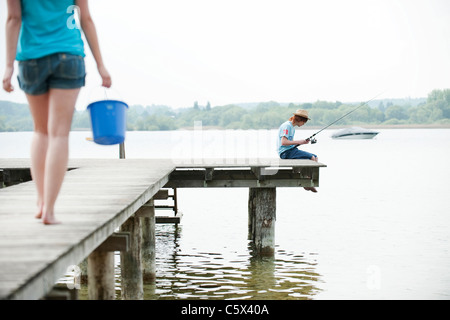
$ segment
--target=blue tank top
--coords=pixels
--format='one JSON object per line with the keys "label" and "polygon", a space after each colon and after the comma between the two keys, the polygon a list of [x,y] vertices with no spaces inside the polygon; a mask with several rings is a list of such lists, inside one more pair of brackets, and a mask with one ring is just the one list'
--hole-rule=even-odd
{"label": "blue tank top", "polygon": [[85,56],[84,49],[84,45],[79,27],[76,22],[75,16],[77,8],[74,4],[75,0],[21,0],[22,12],[22,21],[17,48],[16,59],[20,61],[39,58],[55,53],[67,53],[76,55]]}

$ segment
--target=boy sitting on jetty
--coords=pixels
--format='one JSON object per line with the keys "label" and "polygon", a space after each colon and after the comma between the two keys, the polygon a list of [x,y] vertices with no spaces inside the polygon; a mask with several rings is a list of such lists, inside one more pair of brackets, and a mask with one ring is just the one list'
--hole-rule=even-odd
{"label": "boy sitting on jetty", "polygon": [[[293,115],[290,119],[282,124],[279,129],[278,140],[278,153],[281,159],[309,159],[317,162],[318,160],[317,155],[296,148],[300,145],[307,144],[311,141],[309,139],[297,140],[293,140],[295,133],[295,126],[300,127],[304,125],[310,119],[308,116],[308,111],[299,109]],[[304,187],[305,190],[308,190],[314,192],[318,191],[313,187]]]}

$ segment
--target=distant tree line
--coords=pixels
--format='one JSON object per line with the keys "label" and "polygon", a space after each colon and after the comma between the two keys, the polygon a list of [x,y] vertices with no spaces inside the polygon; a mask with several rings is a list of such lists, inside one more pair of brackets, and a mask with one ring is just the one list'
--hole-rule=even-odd
{"label": "distant tree line", "polygon": [[[173,130],[192,127],[196,121],[201,121],[202,126],[220,129],[269,129],[278,128],[280,124],[288,119],[296,109],[308,109],[311,120],[307,125],[324,126],[334,121],[356,107],[360,103],[351,103],[331,102],[319,100],[313,103],[280,103],[273,101],[250,104],[234,104],[211,107],[209,101],[205,106],[201,106],[195,101],[192,107],[175,110],[168,106],[162,105],[143,106],[139,105],[130,106],[127,112],[127,130],[156,131]],[[394,99],[374,100],[368,105],[362,107],[338,122],[341,125],[360,125],[383,124],[387,125],[418,124],[431,124],[450,125],[450,89],[436,90],[429,93],[427,98],[415,99]],[[27,105],[4,101],[0,101],[0,131],[31,131],[33,127],[32,120]],[[88,111],[76,111],[72,126],[73,130],[90,128],[90,117]]]}

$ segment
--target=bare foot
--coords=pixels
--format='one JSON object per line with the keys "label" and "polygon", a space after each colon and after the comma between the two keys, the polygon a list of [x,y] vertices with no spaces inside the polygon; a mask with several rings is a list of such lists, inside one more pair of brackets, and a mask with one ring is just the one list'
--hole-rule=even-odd
{"label": "bare foot", "polygon": [[49,225],[54,224],[58,224],[62,223],[60,221],[55,219],[54,214],[53,212],[44,212],[42,215],[42,220],[44,224]]}
{"label": "bare foot", "polygon": [[58,224],[62,223],[60,221],[55,219],[56,218],[43,218],[43,223],[46,225]]}
{"label": "bare foot", "polygon": [[40,219],[42,217],[43,205],[44,204],[39,204],[39,201],[37,206],[38,208],[37,214],[36,212],[35,218]]}

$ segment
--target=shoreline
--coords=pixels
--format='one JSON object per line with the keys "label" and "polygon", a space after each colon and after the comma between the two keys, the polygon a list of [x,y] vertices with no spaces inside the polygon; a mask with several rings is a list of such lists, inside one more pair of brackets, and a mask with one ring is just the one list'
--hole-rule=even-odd
{"label": "shoreline", "polygon": [[[341,129],[351,127],[361,127],[369,129],[450,129],[450,124],[401,124],[397,125],[379,124],[351,124],[347,125],[334,125],[326,129]],[[256,130],[261,130],[257,128],[243,129],[231,129],[223,128],[215,126],[202,126],[202,130]],[[319,130],[325,126],[309,126],[307,125],[302,127],[302,129],[306,129]],[[194,127],[184,127],[174,130],[168,130],[171,131],[194,130]],[[266,129],[269,130],[275,130],[279,128]],[[134,131],[140,131],[138,130],[131,130]]]}
{"label": "shoreline", "polygon": [[[334,129],[340,129],[357,126],[358,127],[362,127],[368,129],[450,129],[450,124],[403,124],[395,125],[373,124],[352,124],[348,125],[334,125],[329,128]],[[231,129],[223,128],[215,126],[202,126],[202,130],[240,130],[244,131],[249,130],[275,130],[279,128],[265,129],[252,128],[248,129]],[[184,131],[182,130],[190,131],[194,130],[194,126],[188,127],[179,128],[175,130],[127,130],[128,132],[143,131],[149,132],[156,131]],[[320,130],[325,126],[309,126],[307,125],[301,128],[303,129]],[[80,132],[91,131],[91,128],[76,128],[71,130],[73,132]],[[15,132],[34,132],[31,130],[27,131],[0,131],[0,133]]]}
{"label": "shoreline", "polygon": [[[340,125],[332,126],[331,128],[341,129],[344,128],[356,126],[373,129],[448,129],[450,128],[450,124],[401,124],[397,125],[377,124],[356,124],[352,125]],[[312,126],[308,128],[315,129],[319,129],[323,127],[318,126]]]}

